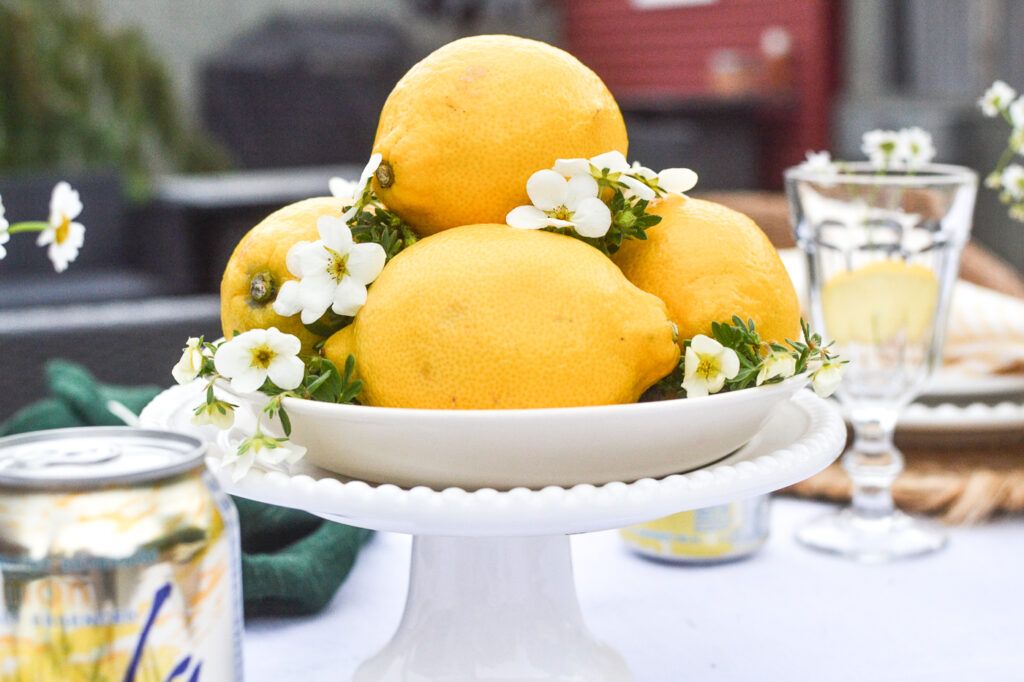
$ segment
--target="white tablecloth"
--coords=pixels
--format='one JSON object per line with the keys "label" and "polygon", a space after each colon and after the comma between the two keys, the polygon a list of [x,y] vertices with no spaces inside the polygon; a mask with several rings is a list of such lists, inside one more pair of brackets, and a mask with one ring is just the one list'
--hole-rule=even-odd
{"label": "white tablecloth", "polygon": [[[577,588],[584,616],[594,634],[624,655],[638,682],[677,682],[685,680],[856,682],[1024,681],[1024,519],[1011,519],[975,527],[950,529],[950,545],[936,555],[889,565],[861,565],[805,550],[792,539],[795,526],[829,509],[827,505],[779,497],[772,502],[772,538],[756,556],[736,563],[701,567],[671,565],[648,561],[629,552],[614,531],[574,536],[572,543]],[[245,628],[246,681],[255,682],[348,680],[357,666],[386,643],[400,620],[408,578],[410,537],[379,532],[361,553],[355,568],[326,611],[316,617],[257,621]]]}

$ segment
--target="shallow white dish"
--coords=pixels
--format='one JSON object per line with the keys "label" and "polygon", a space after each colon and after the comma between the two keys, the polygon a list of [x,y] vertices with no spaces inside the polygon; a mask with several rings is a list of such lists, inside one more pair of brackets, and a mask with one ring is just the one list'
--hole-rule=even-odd
{"label": "shallow white dish", "polygon": [[959,399],[984,398],[994,396],[1005,396],[1019,393],[1024,395],[1024,374],[978,374],[962,372],[952,368],[941,368],[935,374],[921,395],[924,397],[937,398],[943,397],[955,400]]}
{"label": "shallow white dish", "polygon": [[[827,466],[838,454],[846,440],[846,428],[836,406],[803,389],[775,406],[766,424],[748,443],[720,462],[686,474],[672,474],[659,479],[645,478],[629,483],[618,481],[600,485],[548,486],[537,491],[522,487],[503,492],[490,487],[472,491],[454,487],[439,491],[420,485],[405,489],[392,483],[378,485],[346,478],[302,462],[289,473],[252,470],[237,483],[222,475],[222,482],[231,493],[274,504],[300,508],[325,517],[373,529],[418,534],[465,536],[514,536],[586,532],[637,523],[687,509],[709,506],[774,490],[807,478]],[[191,426],[189,406],[199,397],[195,386],[179,386],[166,390],[145,408],[140,418],[142,426],[190,432],[212,440],[216,431]],[[646,420],[642,417],[627,431],[632,435],[626,453],[643,449]],[[409,436],[405,450],[417,450],[416,441]]]}
{"label": "shallow white dish", "polygon": [[1003,402],[992,404],[978,402],[965,405],[946,403],[936,405],[912,404],[901,413],[897,423],[897,431],[906,431],[936,433],[997,433],[1006,437],[1024,436],[1024,404],[1013,402]]}
{"label": "shallow white dish", "polygon": [[[700,398],[590,407],[501,410],[432,410],[342,405],[288,398],[283,401],[292,425],[291,441],[307,448],[306,462],[349,478],[408,487],[422,485],[438,489],[455,486],[467,489],[560,486],[634,480],[693,470],[721,459],[748,442],[763,425],[774,407],[788,400],[808,382],[806,374],[774,384]],[[263,396],[235,396],[232,401],[253,409],[262,404]]]}

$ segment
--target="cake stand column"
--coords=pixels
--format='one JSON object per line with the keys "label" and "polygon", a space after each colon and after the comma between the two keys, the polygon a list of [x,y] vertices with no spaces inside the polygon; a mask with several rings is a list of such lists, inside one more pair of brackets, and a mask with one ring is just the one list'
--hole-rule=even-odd
{"label": "cake stand column", "polygon": [[355,674],[354,682],[471,682],[627,682],[633,679],[621,655],[593,638],[584,625],[574,584],[568,536],[500,537],[456,537],[423,535],[414,537],[409,590],[404,614],[396,634],[380,653],[363,664]]}

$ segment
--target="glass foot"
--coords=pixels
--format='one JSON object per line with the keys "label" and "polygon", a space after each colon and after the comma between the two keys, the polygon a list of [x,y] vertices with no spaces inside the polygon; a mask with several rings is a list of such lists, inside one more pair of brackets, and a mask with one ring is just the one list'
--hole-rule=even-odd
{"label": "glass foot", "polygon": [[865,563],[882,563],[922,555],[938,550],[946,544],[947,536],[942,527],[937,523],[912,517],[897,510],[891,515],[872,517],[855,514],[851,508],[847,508],[814,520],[798,529],[796,535],[798,541],[810,548],[839,555]]}

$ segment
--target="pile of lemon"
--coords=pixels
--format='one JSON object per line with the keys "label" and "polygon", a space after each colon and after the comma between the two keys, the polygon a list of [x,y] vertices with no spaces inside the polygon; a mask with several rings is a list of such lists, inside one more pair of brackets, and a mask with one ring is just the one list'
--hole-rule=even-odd
{"label": "pile of lemon", "polygon": [[[673,195],[652,203],[649,211],[663,217],[644,240],[627,241],[612,259],[586,243],[558,233],[514,229],[503,224],[510,209],[529,203],[525,183],[535,171],[552,167],[557,159],[588,158],[614,150],[628,154],[627,132],[618,105],[600,78],[568,53],[541,42],[509,36],[476,36],[449,43],[414,66],[396,85],[381,112],[373,152],[383,155],[372,186],[384,204],[423,237],[388,262],[352,323],[326,340],[320,352],[339,365],[352,353],[363,388],[361,403],[378,406],[465,409],[560,407],[636,402],[646,389],[677,367],[682,342],[736,316],[753,319],[765,339],[799,338],[799,309],[796,294],[775,249],[752,220],[719,204]],[[226,269],[221,288],[224,335],[270,325],[299,336],[308,352],[320,340],[295,317],[283,318],[271,306],[281,284],[293,278],[286,265],[288,251],[295,242],[317,240],[316,218],[341,215],[351,200],[318,197],[289,206],[267,217],[239,243]]]}

